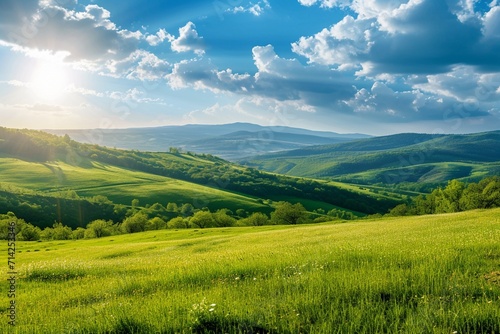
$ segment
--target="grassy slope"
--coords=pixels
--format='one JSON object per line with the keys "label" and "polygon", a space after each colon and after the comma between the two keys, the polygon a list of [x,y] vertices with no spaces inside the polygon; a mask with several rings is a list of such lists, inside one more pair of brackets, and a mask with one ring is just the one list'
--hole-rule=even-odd
{"label": "grassy slope", "polygon": [[[276,200],[283,195],[296,198],[300,201],[306,199],[311,205],[305,207],[310,210],[322,206],[327,202],[328,207],[340,206],[347,209],[361,211],[365,213],[385,212],[400,202],[400,197],[382,196],[339,184],[335,186],[315,181],[261,172],[239,166],[209,155],[199,155],[171,153],[128,151],[118,150],[74,142],[67,137],[59,137],[38,131],[0,128],[0,156],[0,171],[3,177],[1,183],[18,187],[53,192],[69,189],[86,196],[105,195],[115,202],[128,205],[133,198],[138,198],[142,205],[158,202],[164,204],[169,201],[179,203],[191,203],[197,208],[208,206],[211,210],[226,207],[232,210],[242,208],[248,211],[271,211],[270,207],[261,203],[256,198]],[[157,176],[167,177],[160,180]]]}
{"label": "grassy slope", "polygon": [[[500,332],[500,271],[500,209],[442,215],[398,218],[342,224],[169,231],[157,231],[92,240],[31,243],[18,241],[17,266],[19,273],[17,287],[18,333],[111,333],[130,332],[189,333],[222,326],[228,332],[268,330],[277,333],[372,333],[378,332],[433,333]],[[8,305],[7,284],[1,284],[0,305]],[[6,244],[2,245],[0,261],[6,262]],[[6,332],[6,321],[1,321],[0,332]],[[3,277],[7,276],[5,264],[0,270]],[[2,318],[6,319],[3,307]]]}
{"label": "grassy slope", "polygon": [[17,159],[0,157],[1,184],[5,186],[10,185],[49,193],[56,193],[64,189],[70,189],[75,190],[79,196],[89,196],[104,195],[116,203],[129,204],[135,198],[140,200],[141,205],[159,203],[165,205],[169,202],[184,203],[194,203],[201,207],[206,206],[208,202],[215,208],[228,208],[233,209],[242,208],[253,211],[266,208],[250,196],[245,196],[188,182],[151,174],[129,170],[97,162],[92,162],[86,167],[75,166],[60,161],[43,163],[29,162]]}
{"label": "grassy slope", "polygon": [[249,161],[249,166],[257,166],[265,170],[298,176],[315,177],[334,177],[346,181],[358,182],[370,184],[376,183],[425,182],[437,183],[455,178],[462,179],[466,178],[476,180],[482,177],[499,174],[500,168],[500,154],[498,150],[500,143],[500,131],[465,135],[447,135],[401,134],[360,140],[348,143],[313,147],[257,157]]}

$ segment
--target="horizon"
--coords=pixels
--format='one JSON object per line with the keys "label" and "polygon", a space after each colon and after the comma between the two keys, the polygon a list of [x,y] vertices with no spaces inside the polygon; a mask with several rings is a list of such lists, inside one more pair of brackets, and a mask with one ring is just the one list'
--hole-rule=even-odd
{"label": "horizon", "polygon": [[241,122],[269,126],[283,126],[345,134],[356,133],[378,136],[400,133],[477,133],[500,129],[500,34],[500,6],[498,2],[466,1],[399,0],[388,3],[381,0],[369,1],[297,0],[285,3],[271,0],[205,1],[195,0],[180,3],[86,0],[31,0],[22,2],[7,0],[0,3],[0,58],[4,66],[0,78],[0,125],[13,128],[80,130],[91,129],[122,129],[200,124],[213,125]]}
{"label": "horizon", "polygon": [[316,132],[322,132],[333,133],[341,135],[366,135],[372,137],[378,137],[391,136],[401,134],[417,134],[440,135],[462,135],[483,133],[500,131],[500,129],[496,130],[475,131],[465,132],[418,132],[414,131],[404,132],[393,132],[375,135],[374,134],[357,132],[340,132],[325,130],[316,130],[309,128],[295,126],[281,125],[263,125],[255,123],[243,122],[234,122],[230,123],[216,123],[212,124],[206,123],[169,124],[163,125],[157,125],[138,127],[136,126],[117,128],[44,128],[8,127],[0,125],[0,127],[23,130],[31,130],[47,132],[78,131],[109,131],[130,130],[153,129],[173,127],[200,126],[222,126],[240,124],[255,125],[266,128],[286,128]]}

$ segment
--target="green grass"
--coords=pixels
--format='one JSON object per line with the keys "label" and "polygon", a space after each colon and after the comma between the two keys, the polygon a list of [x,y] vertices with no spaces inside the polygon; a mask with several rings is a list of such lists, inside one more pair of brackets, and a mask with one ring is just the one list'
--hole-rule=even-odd
{"label": "green grass", "polygon": [[[453,214],[371,220],[342,224],[187,230],[167,230],[81,241],[17,242],[16,266],[19,273],[17,283],[17,327],[10,332],[24,333],[357,333],[500,333],[500,209]],[[5,280],[0,291],[1,318],[0,332],[9,333],[6,317],[8,302]],[[6,267],[7,247],[5,242],[1,250],[1,276],[7,278]]]}
{"label": "green grass", "polygon": [[160,203],[164,205],[169,202],[182,203],[191,203],[201,208],[210,204],[212,209],[227,208],[234,210],[241,208],[251,211],[270,211],[267,207],[257,202],[256,198],[227,191],[161,176],[126,169],[96,162],[89,162],[89,167],[81,167],[68,164],[60,161],[43,163],[29,162],[17,159],[0,157],[0,172],[2,176],[1,182],[2,186],[10,186],[44,192],[48,194],[59,192],[66,189],[74,190],[79,196],[89,196],[104,195],[114,202],[129,205],[134,198],[139,199],[141,205]]}

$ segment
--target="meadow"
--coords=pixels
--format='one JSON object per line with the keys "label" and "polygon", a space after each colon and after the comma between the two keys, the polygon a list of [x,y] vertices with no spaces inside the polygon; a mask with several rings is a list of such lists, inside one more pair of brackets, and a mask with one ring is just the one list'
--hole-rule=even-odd
{"label": "meadow", "polygon": [[[500,209],[449,214],[309,225],[173,230],[154,231],[89,240],[37,242],[17,242],[16,257],[16,293],[17,317],[15,328],[8,325],[8,286],[5,279],[0,291],[1,319],[0,332],[9,333],[394,333],[500,333]],[[7,277],[7,241],[1,246],[1,276]]]}
{"label": "meadow", "polygon": [[186,203],[193,203],[201,208],[209,203],[213,209],[226,208],[243,208],[250,211],[270,211],[268,207],[258,202],[257,198],[247,195],[242,195],[227,191],[220,187],[210,187],[168,177],[146,173],[89,160],[85,167],[72,165],[61,161],[55,161],[42,163],[25,161],[13,158],[5,158],[0,156],[2,177],[0,185],[4,187],[11,187],[40,191],[48,195],[56,195],[62,191],[71,190],[81,196],[92,197],[98,195],[105,196],[115,203],[130,205],[132,199],[138,199],[142,205],[160,203],[165,205],[169,202]]}

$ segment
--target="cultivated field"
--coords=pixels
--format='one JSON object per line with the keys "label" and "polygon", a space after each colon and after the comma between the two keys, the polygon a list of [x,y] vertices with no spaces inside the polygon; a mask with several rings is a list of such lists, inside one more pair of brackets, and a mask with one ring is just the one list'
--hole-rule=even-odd
{"label": "cultivated field", "polygon": [[[18,272],[16,284],[16,327],[10,329],[7,316],[9,303],[7,282],[1,283],[0,300],[2,311],[0,332],[25,333],[357,333],[500,333],[500,209],[453,214],[386,219],[338,224],[211,229],[165,230],[79,241],[17,242],[16,267]],[[7,277],[7,241],[3,242],[1,250],[1,276]]]}

